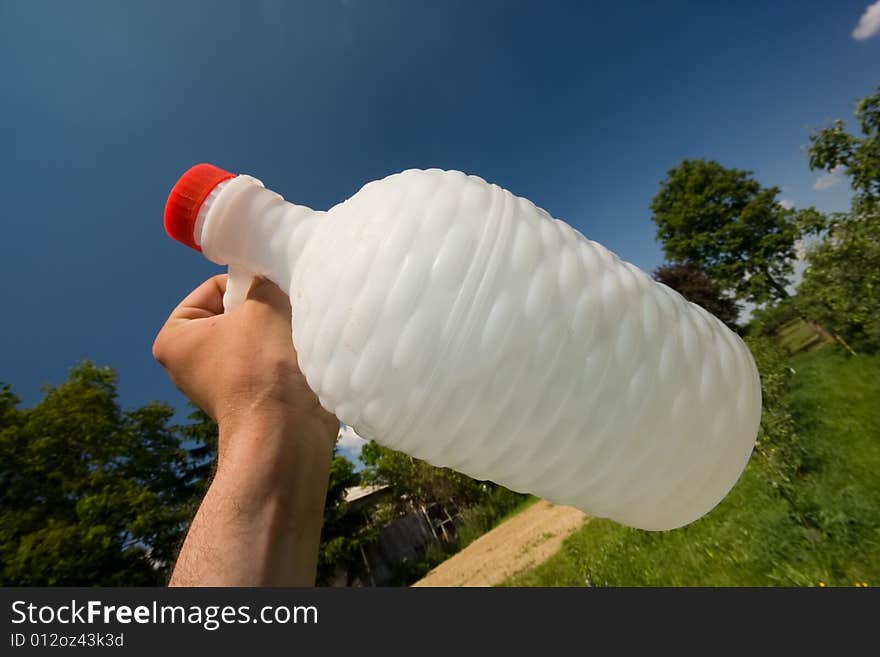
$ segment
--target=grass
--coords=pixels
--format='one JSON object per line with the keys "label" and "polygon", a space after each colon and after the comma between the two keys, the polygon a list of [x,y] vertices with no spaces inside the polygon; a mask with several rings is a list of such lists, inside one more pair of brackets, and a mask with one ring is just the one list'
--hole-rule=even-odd
{"label": "grass", "polygon": [[511,586],[645,586],[844,586],[880,584],[880,366],[880,356],[848,357],[835,347],[826,347],[792,357],[792,408],[801,456],[797,473],[789,483],[783,482],[769,460],[756,453],[735,488],[713,512],[690,526],[670,532],[653,533],[630,529],[606,520],[594,519],[566,540],[558,554],[536,568],[513,576],[505,584]]}
{"label": "grass", "polygon": [[811,457],[816,472],[806,478],[799,491],[798,506],[806,521],[823,532],[816,558],[831,582],[845,584],[864,580],[880,585],[880,355],[851,357],[836,349],[824,349],[792,358],[792,367],[798,372],[793,378],[794,413],[805,450]]}

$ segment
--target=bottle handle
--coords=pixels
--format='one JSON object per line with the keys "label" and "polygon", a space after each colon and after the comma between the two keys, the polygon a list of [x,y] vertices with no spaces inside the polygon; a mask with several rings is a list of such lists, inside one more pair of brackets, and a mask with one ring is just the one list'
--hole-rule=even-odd
{"label": "bottle handle", "polygon": [[251,286],[255,274],[250,270],[240,265],[230,264],[228,268],[228,278],[226,290],[223,298],[224,312],[228,313],[235,309],[244,301]]}

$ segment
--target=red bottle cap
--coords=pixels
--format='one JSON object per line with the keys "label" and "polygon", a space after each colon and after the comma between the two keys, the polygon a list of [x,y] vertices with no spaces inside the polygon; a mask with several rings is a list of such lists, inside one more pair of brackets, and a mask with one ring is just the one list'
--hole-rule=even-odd
{"label": "red bottle cap", "polygon": [[164,213],[164,227],[170,237],[198,251],[202,249],[195,243],[194,232],[195,225],[201,205],[210,193],[221,182],[237,175],[210,164],[202,163],[194,166],[182,175],[172,189],[167,200]]}

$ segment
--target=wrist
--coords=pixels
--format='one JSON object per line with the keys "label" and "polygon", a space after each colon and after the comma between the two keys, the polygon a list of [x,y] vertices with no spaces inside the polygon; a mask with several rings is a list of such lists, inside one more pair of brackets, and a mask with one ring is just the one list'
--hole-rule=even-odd
{"label": "wrist", "polygon": [[217,478],[234,480],[239,485],[260,484],[271,490],[285,491],[293,484],[315,476],[321,477],[320,467],[316,473],[314,468],[326,461],[328,469],[337,433],[328,431],[327,424],[280,407],[276,407],[258,412],[249,412],[246,418],[235,416],[218,423],[219,436]]}

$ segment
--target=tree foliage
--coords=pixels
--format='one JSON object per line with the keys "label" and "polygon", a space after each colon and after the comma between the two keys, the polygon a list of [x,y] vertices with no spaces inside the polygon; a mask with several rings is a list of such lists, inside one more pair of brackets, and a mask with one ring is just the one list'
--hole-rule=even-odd
{"label": "tree foliage", "polygon": [[773,339],[762,336],[747,336],[745,340],[754,358],[760,375],[762,394],[762,411],[760,428],[755,447],[756,451],[764,457],[771,468],[773,487],[784,496],[790,496],[792,481],[803,465],[804,451],[795,427],[790,390],[792,374],[787,355],[780,345]]}
{"label": "tree foliage", "polygon": [[735,329],[739,310],[735,301],[724,293],[720,286],[705,273],[693,264],[684,262],[666,264],[656,269],[652,274],[655,279],[678,292],[689,301],[702,307],[730,327]]}
{"label": "tree foliage", "polygon": [[[167,581],[186,529],[213,476],[217,443],[217,427],[211,418],[196,408],[183,426],[173,423],[173,409],[157,402],[126,412],[118,406],[114,372],[85,362],[73,368],[66,383],[46,390],[44,398],[32,408],[23,409],[9,386],[0,384],[0,585],[162,585]],[[332,461],[319,556],[318,583],[330,583],[338,569],[356,573],[363,549],[375,541],[382,529],[396,516],[404,499],[426,504],[452,500],[464,507],[474,503],[484,491],[480,484],[459,473],[435,467],[372,443],[364,449],[369,464],[365,483],[387,483],[395,487],[394,504],[354,511],[345,501],[345,491],[362,480],[351,462],[337,453]]]}
{"label": "tree foliage", "polygon": [[793,270],[792,264],[795,258],[795,242],[800,235],[798,211],[783,207],[776,199],[780,189],[773,187],[765,188],[747,171],[726,168],[714,161],[685,160],[669,171],[651,205],[654,221],[658,227],[657,236],[662,241],[666,257],[674,261],[687,261],[701,269],[726,290],[732,290],[738,298],[756,303],[788,297],[786,287]]}
{"label": "tree foliage", "polygon": [[355,565],[360,558],[360,550],[375,540],[378,535],[379,524],[367,514],[352,510],[345,500],[346,490],[360,483],[360,474],[355,471],[354,464],[342,455],[335,453],[331,466],[328,489],[325,504],[324,516],[318,562],[317,581],[319,585],[330,585],[338,569],[350,573],[356,569]]}
{"label": "tree foliage", "polygon": [[808,267],[798,288],[797,302],[802,311],[845,339],[855,350],[872,352],[880,349],[880,212],[869,211],[858,216],[840,216],[830,221],[822,240],[807,252]]}
{"label": "tree foliage", "polygon": [[880,349],[880,89],[858,102],[855,113],[862,135],[858,136],[847,133],[841,120],[811,135],[809,154],[811,168],[831,171],[842,169],[850,179],[855,193],[849,213],[838,213],[806,226],[820,238],[807,254],[808,267],[798,288],[798,303],[802,309],[844,338],[858,350],[873,351]]}
{"label": "tree foliage", "polygon": [[856,108],[855,115],[862,134],[858,136],[847,133],[842,119],[835,121],[832,126],[817,131],[810,137],[809,156],[810,169],[820,169],[830,172],[842,169],[849,178],[856,193],[853,205],[853,212],[858,215],[879,210],[880,200],[880,88],[872,94],[860,100]]}
{"label": "tree foliage", "polygon": [[396,503],[401,504],[400,496],[405,495],[408,499],[420,504],[453,501],[458,505],[467,506],[479,500],[484,491],[480,483],[470,477],[447,468],[436,467],[397,451],[386,448],[371,440],[362,448],[361,459],[366,467],[362,475],[364,480],[371,483],[391,485],[396,491]]}
{"label": "tree foliage", "polygon": [[83,363],[73,368],[66,383],[46,390],[44,399],[31,409],[21,409],[9,386],[0,387],[0,490],[4,499],[0,511],[0,582],[4,585],[158,585],[166,582],[184,531],[200,497],[202,460],[197,453],[202,444],[189,442],[172,422],[173,410],[165,404],[152,403],[130,411],[122,411],[117,404],[115,375],[112,370]]}

